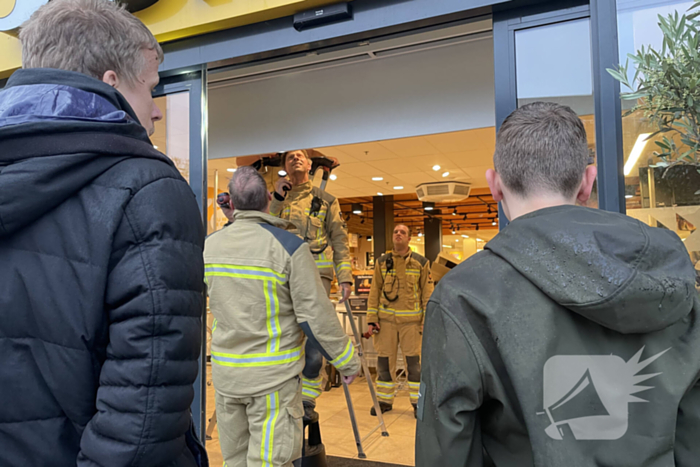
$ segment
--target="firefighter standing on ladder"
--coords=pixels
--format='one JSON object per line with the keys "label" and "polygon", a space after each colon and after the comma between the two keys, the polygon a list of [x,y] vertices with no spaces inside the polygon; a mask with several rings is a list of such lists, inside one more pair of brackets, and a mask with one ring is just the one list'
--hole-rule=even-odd
{"label": "firefighter standing on ladder", "polygon": [[[270,213],[288,221],[295,225],[301,238],[308,243],[312,253],[328,297],[335,270],[342,292],[341,304],[347,300],[351,292],[352,278],[347,230],[338,202],[335,197],[312,185],[309,175],[312,162],[306,150],[287,151],[282,158],[282,164],[289,178],[280,178],[275,185],[274,197],[270,206]],[[306,364],[302,376],[303,387],[302,394],[306,419],[315,419],[316,399],[321,395],[323,356],[311,342],[306,343]]]}
{"label": "firefighter standing on ladder", "polygon": [[[384,255],[376,262],[374,274],[369,296],[367,317],[369,332],[374,334],[374,345],[378,354],[377,367],[378,376],[376,383],[380,409],[382,413],[392,410],[396,387],[396,376],[394,370],[396,363],[398,346],[400,343],[407,370],[410,398],[416,414],[420,381],[420,355],[424,312],[433,289],[429,260],[409,249],[410,228],[402,224],[397,224],[393,232],[393,251]],[[370,413],[376,415],[374,406]]]}

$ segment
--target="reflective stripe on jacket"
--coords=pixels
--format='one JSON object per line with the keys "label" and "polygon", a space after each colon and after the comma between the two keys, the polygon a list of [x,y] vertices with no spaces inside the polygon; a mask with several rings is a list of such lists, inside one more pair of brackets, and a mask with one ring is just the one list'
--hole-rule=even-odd
{"label": "reflective stripe on jacket", "polygon": [[[352,270],[350,258],[347,229],[340,210],[339,204],[336,198],[316,187],[310,181],[295,187],[287,193],[287,198],[283,202],[273,198],[270,207],[271,214],[291,222],[296,228],[301,238],[308,242],[312,253],[326,247],[322,253],[314,254],[314,259],[322,277],[333,279],[334,270],[339,283],[352,283]],[[318,196],[322,202],[321,208],[317,214],[311,215],[310,210],[314,196]]]}
{"label": "reflective stripe on jacket", "polygon": [[[397,323],[420,322],[424,319],[424,311],[433,289],[433,284],[430,278],[430,262],[418,253],[410,252],[403,257],[393,252],[383,255],[376,263],[368,303],[367,321],[376,323],[382,320],[390,320]],[[393,257],[393,266],[390,270],[387,266],[387,260]]]}
{"label": "reflective stripe on jacket", "polygon": [[208,237],[205,248],[205,274],[209,286],[210,308],[216,320],[216,326],[212,333],[212,375],[217,391],[231,397],[255,396],[269,392],[300,373],[304,366],[304,335],[317,344],[326,358],[344,375],[356,374],[359,369],[359,362],[350,341],[343,331],[333,307],[327,296],[308,246],[295,235],[282,229],[291,225],[287,222],[263,213],[254,211],[236,211],[234,224]]}

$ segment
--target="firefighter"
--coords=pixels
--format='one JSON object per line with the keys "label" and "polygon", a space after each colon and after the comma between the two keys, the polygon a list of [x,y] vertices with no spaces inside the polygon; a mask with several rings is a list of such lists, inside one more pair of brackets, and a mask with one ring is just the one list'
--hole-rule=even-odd
{"label": "firefighter", "polygon": [[[409,250],[410,228],[400,223],[393,230],[393,251],[380,257],[376,263],[369,296],[367,317],[369,333],[374,334],[373,341],[378,355],[377,366],[377,395],[382,413],[392,410],[396,386],[395,368],[398,346],[400,344],[407,370],[410,398],[416,416],[420,382],[420,360],[422,331],[425,308],[434,288],[430,275],[430,264],[426,258]],[[371,415],[376,416],[374,407],[370,411]]]}
{"label": "firefighter", "polygon": [[233,176],[229,186],[232,203],[236,208],[232,225],[213,234],[207,239],[204,252],[206,280],[209,286],[210,307],[215,319],[211,345],[212,377],[216,395],[216,408],[222,453],[227,467],[288,466],[301,455],[303,435],[300,374],[304,367],[305,336],[341,373],[346,383],[352,382],[360,367],[360,362],[348,337],[344,332],[327,297],[308,245],[285,228],[293,228],[288,222],[269,215],[270,195],[263,179],[252,167],[241,167]]}
{"label": "firefighter", "polygon": [[[338,202],[335,197],[312,185],[309,175],[311,167],[311,160],[306,150],[287,151],[283,156],[282,162],[288,177],[279,179],[276,183],[274,195],[270,208],[271,214],[289,221],[295,225],[299,234],[309,245],[325,288],[326,296],[330,296],[331,284],[335,273],[342,291],[341,303],[348,299],[352,285],[352,274],[347,231]],[[315,418],[316,399],[321,395],[323,356],[310,340],[306,347],[306,365],[302,376],[304,409],[306,418]]]}

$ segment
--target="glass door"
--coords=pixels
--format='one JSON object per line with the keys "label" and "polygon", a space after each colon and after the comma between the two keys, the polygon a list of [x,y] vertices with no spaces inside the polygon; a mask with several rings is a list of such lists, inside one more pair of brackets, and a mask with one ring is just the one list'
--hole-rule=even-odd
{"label": "glass door", "polygon": [[[207,148],[206,101],[206,66],[199,71],[162,79],[154,93],[155,101],[163,115],[163,119],[156,123],[156,131],[151,138],[155,147],[169,157],[189,184],[196,197],[200,210],[202,223],[206,227],[207,182],[206,175]],[[191,406],[196,430],[201,441],[205,443],[206,411],[206,350],[207,334],[206,306],[202,311],[202,347],[200,352],[199,371],[194,387],[195,397]]]}

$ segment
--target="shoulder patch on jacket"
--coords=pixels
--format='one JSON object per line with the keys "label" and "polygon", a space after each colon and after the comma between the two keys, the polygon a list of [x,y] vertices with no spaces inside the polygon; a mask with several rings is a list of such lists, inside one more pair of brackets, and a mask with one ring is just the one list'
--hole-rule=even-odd
{"label": "shoulder patch on jacket", "polygon": [[290,256],[294,254],[299,247],[304,243],[302,239],[295,235],[280,228],[273,226],[269,224],[260,224],[261,227],[269,231],[280,243],[283,246]]}
{"label": "shoulder patch on jacket", "polygon": [[428,261],[428,259],[421,255],[414,252],[415,253],[412,253],[411,257],[416,260],[420,263],[421,267],[424,267],[425,265]]}

